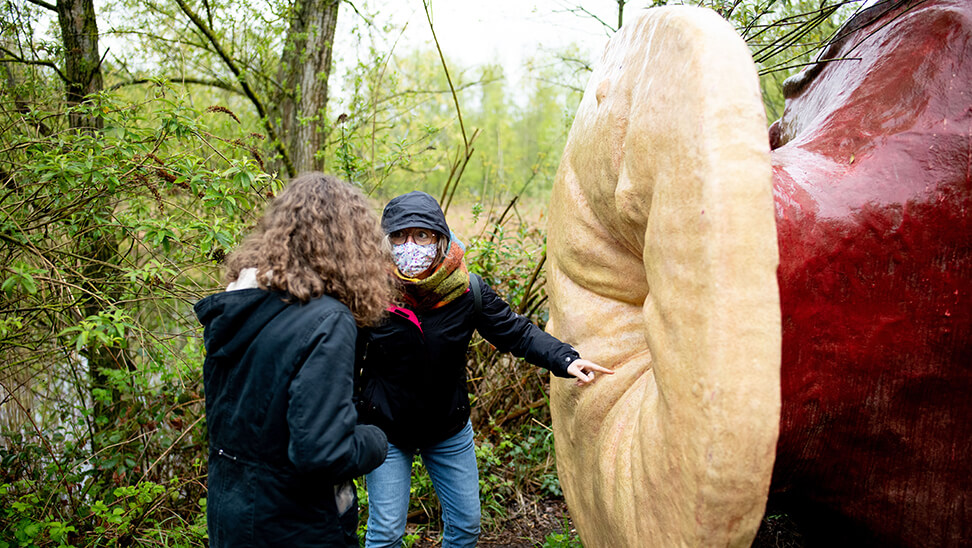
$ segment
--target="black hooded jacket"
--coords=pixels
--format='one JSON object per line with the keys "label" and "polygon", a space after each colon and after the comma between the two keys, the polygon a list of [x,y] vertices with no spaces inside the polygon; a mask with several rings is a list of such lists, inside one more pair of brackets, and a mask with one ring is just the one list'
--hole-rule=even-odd
{"label": "black hooded jacket", "polygon": [[[477,312],[470,290],[442,307],[429,310],[394,309],[385,322],[377,327],[360,330],[358,340],[358,364],[361,377],[358,407],[360,420],[380,427],[387,435],[390,442],[403,449],[414,450],[430,446],[449,438],[464,427],[470,415],[465,369],[467,351],[474,329],[501,351],[508,352],[549,370],[559,377],[569,377],[567,366],[580,356],[573,348],[543,331],[524,317],[513,312],[508,304],[486,285],[482,283],[482,308]],[[414,192],[395,198],[386,206],[381,225],[386,232],[412,227],[428,228],[447,235],[449,231],[444,215],[433,197],[421,192]]]}
{"label": "black hooded jacket", "polygon": [[371,470],[383,462],[387,448],[385,435],[374,426],[359,425],[353,402],[353,366],[356,326],[350,311],[335,299],[325,296],[304,304],[284,302],[287,295],[256,289],[244,289],[211,295],[195,304],[196,315],[205,327],[206,358],[204,372],[209,448],[208,514],[210,546],[311,546],[358,545],[353,535],[357,519],[356,503],[342,515],[338,510],[335,486]]}

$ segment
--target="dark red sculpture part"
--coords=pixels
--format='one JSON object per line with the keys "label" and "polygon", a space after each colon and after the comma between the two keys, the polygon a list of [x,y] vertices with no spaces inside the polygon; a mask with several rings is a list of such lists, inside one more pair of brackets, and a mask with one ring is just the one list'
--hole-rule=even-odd
{"label": "dark red sculpture part", "polygon": [[785,115],[770,130],[780,253],[779,276],[783,322],[782,381],[783,412],[770,503],[811,518],[814,526],[803,528],[811,544],[827,543],[891,546],[956,546],[972,544],[972,193],[972,3],[968,0],[882,2],[852,19],[822,58],[852,58],[817,65],[787,82]]}

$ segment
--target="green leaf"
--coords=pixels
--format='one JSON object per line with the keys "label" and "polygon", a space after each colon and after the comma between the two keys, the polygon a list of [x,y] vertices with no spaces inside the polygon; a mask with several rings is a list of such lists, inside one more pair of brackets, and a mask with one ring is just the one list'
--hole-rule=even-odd
{"label": "green leaf", "polygon": [[37,281],[33,277],[43,274],[44,270],[33,268],[23,263],[18,263],[9,268],[12,274],[0,284],[0,290],[9,295],[21,290],[29,295],[35,295],[38,291]]}

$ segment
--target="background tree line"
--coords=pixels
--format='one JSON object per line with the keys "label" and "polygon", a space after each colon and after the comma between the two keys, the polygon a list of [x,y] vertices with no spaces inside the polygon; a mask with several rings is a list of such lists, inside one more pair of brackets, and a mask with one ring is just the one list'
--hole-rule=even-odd
{"label": "background tree line", "polygon": [[[512,90],[501,65],[458,67],[442,49],[396,50],[396,27],[377,24],[382,6],[324,0],[4,0],[0,2],[0,495],[0,546],[201,545],[205,542],[206,435],[201,377],[203,350],[191,304],[219,287],[219,264],[289,177],[312,168],[335,173],[361,187],[380,203],[397,193],[422,188],[463,213],[471,268],[502,290],[515,309],[544,323],[544,228],[536,216],[554,179],[564,141],[591,67],[600,52],[573,48],[532,59],[528,84]],[[559,495],[545,403],[546,375],[515,360],[497,358],[488,344],[478,343],[470,356],[471,391],[475,399],[487,530],[517,516],[526,500]],[[825,0],[703,0],[734,24],[750,45],[762,74],[769,121],[782,113],[781,80],[801,67],[859,3]],[[615,1],[616,19],[603,22],[606,37],[641,8],[667,3]],[[435,516],[430,485],[419,480],[415,515]],[[335,33],[343,28],[358,40],[356,57],[334,50]],[[594,17],[579,3],[570,7],[578,17]],[[347,71],[334,72],[335,55],[346,60]]]}

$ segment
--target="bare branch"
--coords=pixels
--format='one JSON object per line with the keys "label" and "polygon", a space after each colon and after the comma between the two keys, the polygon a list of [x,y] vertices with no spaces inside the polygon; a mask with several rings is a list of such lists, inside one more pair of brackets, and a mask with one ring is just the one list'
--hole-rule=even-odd
{"label": "bare branch", "polygon": [[[463,140],[464,153],[464,159],[460,161],[458,149],[456,159],[452,166],[449,177],[444,186],[440,203],[443,207],[443,211],[447,212],[453,196],[466,166],[471,158],[474,151],[472,144],[479,132],[478,128],[474,131],[471,138],[467,136],[455,87],[451,78],[445,58],[435,32],[430,7],[430,0],[422,0],[426,16],[436,49],[437,49],[445,77],[451,92]],[[453,185],[450,193],[450,183]],[[448,201],[445,200],[448,195]]]}
{"label": "bare branch", "polygon": [[51,11],[57,11],[56,5],[46,2],[42,0],[27,0],[28,2],[38,6],[42,7]]}
{"label": "bare branch", "polygon": [[[387,96],[379,102],[383,102],[392,99],[404,96],[439,95],[452,93],[454,89],[421,90],[419,89],[407,89]],[[462,91],[471,88],[481,86],[485,86],[502,80],[503,78],[495,77],[493,78],[485,79],[469,82],[455,87],[454,91]]]}
{"label": "bare branch", "polygon": [[344,0],[344,4],[350,6],[357,16],[363,20],[368,26],[374,26],[373,20],[360,10],[352,1],[348,0]]}
{"label": "bare branch", "polygon": [[[604,21],[596,15],[580,5],[576,7],[567,9],[566,11],[575,15],[587,17],[591,18],[604,27],[605,31],[610,35],[619,30],[610,24]],[[622,12],[619,11],[619,20],[622,16]],[[623,10],[623,3],[618,6]]]}
{"label": "bare branch", "polygon": [[275,145],[290,176],[296,176],[294,167],[288,152],[279,137],[268,115],[267,110],[262,101],[246,80],[245,76],[234,60],[226,52],[221,45],[212,29],[192,9],[184,0],[175,0],[183,12],[187,16],[200,32],[202,32],[218,55],[237,79],[245,96],[253,103],[262,121],[270,139]]}
{"label": "bare branch", "polygon": [[68,81],[66,77],[54,62],[48,60],[32,59],[27,59],[4,47],[0,46],[0,51],[10,57],[9,59],[0,58],[0,62],[9,63],[17,63],[29,65],[33,65],[46,66],[53,69],[62,80],[66,83]]}
{"label": "bare branch", "polygon": [[[12,58],[0,58],[0,63],[14,63],[32,65],[46,66],[52,68],[57,69],[56,64],[51,61],[45,60],[33,60],[18,58],[10,57]],[[9,53],[5,48],[0,48],[0,50]]]}
{"label": "bare branch", "polygon": [[146,84],[156,83],[162,81],[172,84],[191,84],[208,86],[246,96],[241,89],[223,81],[197,78],[171,77],[166,77],[162,78],[139,78],[128,81],[115,84],[109,88],[110,92],[123,87]]}
{"label": "bare branch", "polygon": [[837,61],[860,61],[863,59],[859,57],[841,57],[843,58],[821,59],[803,63],[788,64],[788,62],[784,62],[762,70],[757,73],[761,76],[775,72],[790,70],[790,69],[827,63]]}
{"label": "bare branch", "polygon": [[449,72],[448,67],[435,32],[428,0],[424,0],[423,3],[429,26],[443,69],[446,79],[453,97],[461,132],[465,146],[468,150],[470,142],[466,134],[458,99],[452,79]]}
{"label": "bare branch", "polygon": [[584,88],[567,83],[558,81],[552,79],[540,77],[532,77],[536,81],[541,82],[549,84],[560,87],[573,92],[580,93],[584,93]]}

